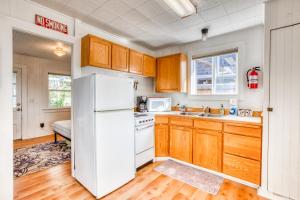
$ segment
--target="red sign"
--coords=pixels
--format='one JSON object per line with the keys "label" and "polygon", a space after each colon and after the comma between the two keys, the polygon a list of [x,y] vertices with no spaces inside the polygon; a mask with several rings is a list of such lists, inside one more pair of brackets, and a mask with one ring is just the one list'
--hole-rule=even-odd
{"label": "red sign", "polygon": [[63,24],[47,18],[36,14],[35,17],[35,24],[46,28],[51,29],[56,31],[61,32],[65,34],[68,34],[68,29],[67,25]]}

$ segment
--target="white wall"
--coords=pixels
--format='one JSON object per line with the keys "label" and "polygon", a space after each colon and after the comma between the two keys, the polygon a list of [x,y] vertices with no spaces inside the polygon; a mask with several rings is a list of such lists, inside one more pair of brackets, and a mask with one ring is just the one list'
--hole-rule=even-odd
{"label": "white wall", "polygon": [[[247,88],[246,71],[252,66],[263,66],[263,53],[264,30],[263,26],[257,26],[255,27],[230,33],[224,35],[211,38],[204,42],[200,41],[181,46],[164,49],[156,52],[156,56],[161,56],[179,52],[186,52],[189,57],[189,64],[191,56],[195,53],[198,54],[204,54],[220,50],[221,49],[231,49],[235,47],[239,47],[239,93],[238,97],[240,107],[251,108],[255,110],[262,110],[263,104],[263,95],[262,76],[260,76],[260,88],[256,90],[251,90]],[[177,94],[155,94],[161,96],[170,96],[174,98],[173,104],[175,105],[178,103],[194,107],[198,107],[202,105],[206,106],[219,107],[222,102],[227,108],[229,105],[228,99],[231,97],[225,96],[207,96],[197,97],[179,93]]]}
{"label": "white wall", "polygon": [[[52,60],[17,54],[14,54],[13,61],[14,67],[22,68],[22,139],[26,139],[48,135],[53,133],[52,130],[51,125],[54,121],[70,119],[70,109],[48,109],[48,73],[71,75],[71,67],[69,63]],[[40,123],[44,123],[46,127],[42,128],[40,127]]]}

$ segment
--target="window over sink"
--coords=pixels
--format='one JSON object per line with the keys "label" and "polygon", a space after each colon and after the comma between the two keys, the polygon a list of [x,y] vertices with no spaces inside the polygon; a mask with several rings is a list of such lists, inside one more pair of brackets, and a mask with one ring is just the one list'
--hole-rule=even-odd
{"label": "window over sink", "polygon": [[207,56],[192,56],[191,75],[190,79],[191,83],[191,95],[237,95],[238,91],[238,77],[237,79],[238,71],[238,50],[233,50],[229,51],[225,51],[225,52]]}

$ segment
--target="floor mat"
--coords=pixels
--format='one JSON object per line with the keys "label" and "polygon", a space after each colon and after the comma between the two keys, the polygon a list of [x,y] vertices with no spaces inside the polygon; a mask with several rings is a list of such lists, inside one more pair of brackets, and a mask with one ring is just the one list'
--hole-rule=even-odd
{"label": "floor mat", "polygon": [[203,171],[189,166],[184,165],[180,163],[170,160],[164,162],[155,168],[155,170],[165,175],[166,175],[183,182],[199,189],[205,192],[215,195],[217,194],[224,180],[222,177]]}
{"label": "floor mat", "polygon": [[58,141],[57,143],[53,142],[45,143],[29,147],[21,148],[14,150],[14,179],[24,175],[45,169],[70,161],[71,157],[71,146],[70,142],[66,141]]}

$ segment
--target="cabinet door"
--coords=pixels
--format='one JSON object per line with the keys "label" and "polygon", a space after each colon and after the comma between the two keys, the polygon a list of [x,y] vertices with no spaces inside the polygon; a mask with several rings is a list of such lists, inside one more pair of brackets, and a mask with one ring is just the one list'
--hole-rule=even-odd
{"label": "cabinet door", "polygon": [[112,69],[122,71],[128,72],[129,68],[129,49],[125,47],[115,44],[113,44],[112,47]]}
{"label": "cabinet door", "polygon": [[99,67],[104,68],[111,68],[111,43],[105,40],[98,38],[94,37],[90,37],[90,65]]}
{"label": "cabinet door", "polygon": [[130,50],[130,61],[129,68],[131,69],[129,69],[131,73],[142,74],[143,72],[143,54],[133,50]]}
{"label": "cabinet door", "polygon": [[155,155],[158,157],[162,157],[169,156],[169,126],[167,125],[162,124],[158,124],[156,125],[155,126]]}
{"label": "cabinet door", "polygon": [[202,167],[218,171],[221,171],[222,163],[222,132],[203,130],[195,129],[193,133],[193,163]]}
{"label": "cabinet door", "polygon": [[186,161],[184,162],[192,163],[192,130],[191,128],[176,126],[170,126],[170,156],[179,160]]}
{"label": "cabinet door", "polygon": [[156,75],[156,59],[150,56],[146,55],[144,55],[143,58],[144,59],[143,62],[143,75],[151,77],[155,77]]}
{"label": "cabinet door", "polygon": [[300,70],[299,64],[300,62],[300,58],[299,54],[300,50],[300,25],[288,27],[282,29],[274,30],[271,33],[270,76],[270,107],[274,108],[274,112],[269,112],[269,133],[268,178],[268,188],[270,191],[280,195],[294,199],[299,199],[297,192],[299,188],[299,176],[295,176],[299,173],[299,154],[300,140],[299,135],[300,131],[300,127],[299,123],[300,119],[300,80],[299,82]]}
{"label": "cabinet door", "polygon": [[159,92],[173,92],[180,91],[180,55],[174,55],[170,56],[161,58],[158,58],[157,65],[157,72],[156,87],[156,91]]}

